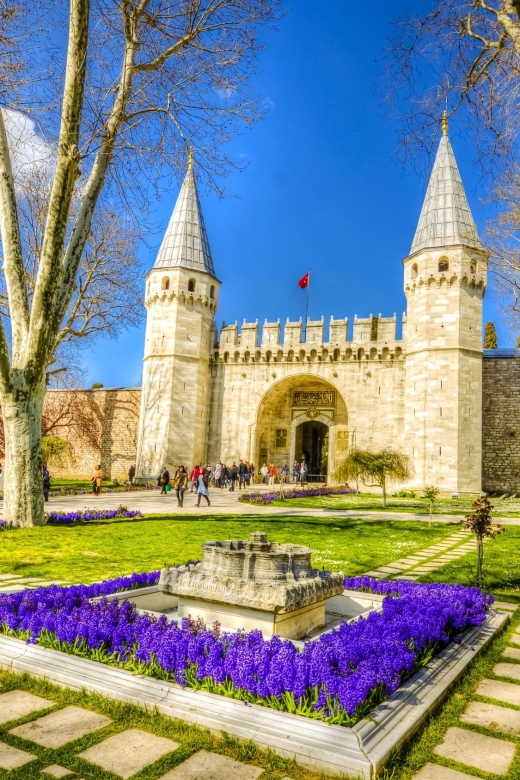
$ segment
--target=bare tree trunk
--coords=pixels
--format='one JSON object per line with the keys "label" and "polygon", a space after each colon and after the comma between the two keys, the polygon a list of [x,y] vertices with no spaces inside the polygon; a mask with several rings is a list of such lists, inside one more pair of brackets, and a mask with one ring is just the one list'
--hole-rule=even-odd
{"label": "bare tree trunk", "polygon": [[432,518],[433,506],[433,502],[431,501],[430,500],[429,509],[429,525],[431,528]]}
{"label": "bare tree trunk", "polygon": [[477,535],[477,580],[479,585],[481,584],[483,576],[483,538]]}
{"label": "bare tree trunk", "polygon": [[384,479],[382,484],[383,498],[383,508],[386,508],[386,482]]}
{"label": "bare tree trunk", "polygon": [[43,403],[45,395],[45,386],[43,381],[35,387],[27,387],[22,379],[19,387],[12,392],[2,396],[1,400],[4,420],[5,438],[4,504],[3,511],[4,520],[12,521],[15,526],[44,525],[41,443],[41,426]]}

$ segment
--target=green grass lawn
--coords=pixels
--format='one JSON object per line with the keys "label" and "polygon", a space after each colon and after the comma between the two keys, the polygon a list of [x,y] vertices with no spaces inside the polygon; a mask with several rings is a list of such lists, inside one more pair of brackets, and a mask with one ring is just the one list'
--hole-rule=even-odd
{"label": "green grass lawn", "polygon": [[[498,596],[512,596],[520,601],[520,527],[514,526],[508,526],[505,532],[486,542],[484,549],[484,588]],[[470,553],[422,578],[420,582],[435,582],[458,583],[468,586],[475,586],[476,553]]]}
{"label": "green grass lawn", "polygon": [[[284,506],[330,510],[376,510],[385,511],[382,506],[382,496],[374,494],[348,494],[292,499],[285,501],[277,499],[273,502],[273,506]],[[394,511],[415,513],[429,515],[429,503],[426,499],[414,498],[403,498],[387,496],[387,504],[386,511]],[[444,498],[435,502],[434,509],[434,514],[455,515],[464,515],[470,513],[474,499],[454,499]],[[498,499],[491,499],[494,509],[493,513],[498,516],[509,517],[515,517],[520,516],[520,499]]]}
{"label": "green grass lawn", "polygon": [[268,515],[259,517],[227,516],[184,517],[155,515],[142,519],[123,519],[65,526],[49,526],[2,532],[0,536],[0,573],[11,573],[87,583],[113,576],[157,569],[166,564],[181,563],[201,557],[201,545],[210,539],[246,539],[251,531],[265,530],[271,540],[309,545],[312,549],[314,565],[354,575],[394,560],[442,539],[460,528],[459,523],[427,525],[416,521],[400,521],[285,517]]}

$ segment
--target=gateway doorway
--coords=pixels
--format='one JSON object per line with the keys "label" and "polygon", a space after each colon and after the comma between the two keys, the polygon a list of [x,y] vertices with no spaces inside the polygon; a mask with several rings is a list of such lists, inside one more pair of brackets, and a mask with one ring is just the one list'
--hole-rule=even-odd
{"label": "gateway doorway", "polygon": [[318,421],[309,421],[301,424],[296,428],[295,453],[296,459],[300,461],[305,459],[308,467],[308,482],[327,482],[328,464],[329,440],[329,429],[327,425]]}

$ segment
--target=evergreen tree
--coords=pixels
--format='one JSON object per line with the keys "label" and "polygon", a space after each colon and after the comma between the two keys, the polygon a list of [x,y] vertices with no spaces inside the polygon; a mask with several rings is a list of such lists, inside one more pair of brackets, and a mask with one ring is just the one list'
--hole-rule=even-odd
{"label": "evergreen tree", "polygon": [[495,326],[493,322],[487,322],[485,327],[484,344],[484,349],[497,349],[498,347],[497,336]]}
{"label": "evergreen tree", "polygon": [[516,348],[519,348],[520,350],[520,334],[517,338],[516,344]]}

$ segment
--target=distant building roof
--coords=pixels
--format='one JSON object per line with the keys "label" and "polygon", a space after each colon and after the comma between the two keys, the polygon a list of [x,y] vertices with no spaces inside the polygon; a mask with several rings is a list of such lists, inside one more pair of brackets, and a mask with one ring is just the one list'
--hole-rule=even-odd
{"label": "distant building roof", "polygon": [[520,358],[520,349],[514,348],[499,348],[495,349],[483,349],[483,355],[485,359],[493,359]]}
{"label": "distant building roof", "polygon": [[468,202],[453,151],[447,134],[443,132],[431,174],[410,254],[424,249],[448,246],[464,245],[474,248],[482,248]]}

